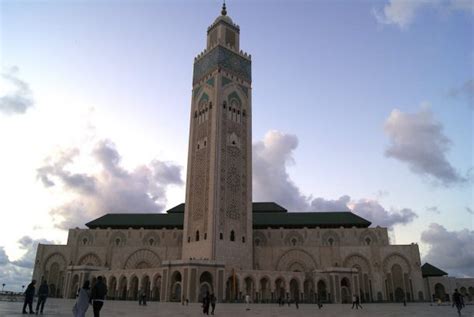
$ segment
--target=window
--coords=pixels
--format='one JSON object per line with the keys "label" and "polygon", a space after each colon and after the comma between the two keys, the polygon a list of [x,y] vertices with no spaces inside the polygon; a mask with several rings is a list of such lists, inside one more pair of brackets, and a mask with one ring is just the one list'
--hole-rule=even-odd
{"label": "window", "polygon": [[223,233],[221,232],[219,236],[221,241],[222,239],[223,241]]}
{"label": "window", "polygon": [[88,241],[87,237],[86,239],[85,237],[82,241],[84,246],[85,245],[86,245]]}
{"label": "window", "polygon": [[209,109],[212,109],[212,102],[210,102],[209,105]]}
{"label": "window", "polygon": [[204,144],[205,147],[207,145],[207,141],[205,139]]}
{"label": "window", "polygon": [[190,243],[191,239],[189,235],[188,238],[188,243]]}
{"label": "window", "polygon": [[204,240],[208,239],[207,238],[207,233],[204,233]]}
{"label": "window", "polygon": [[149,240],[149,244],[151,247],[154,243],[154,239],[152,238],[150,239]]}
{"label": "window", "polygon": [[200,147],[200,144],[198,143],[197,148],[199,151]]}
{"label": "window", "polygon": [[117,238],[115,241],[116,246],[119,246],[121,241],[120,238]]}
{"label": "window", "polygon": [[242,243],[245,243],[245,237],[242,237]]}
{"label": "window", "polygon": [[235,234],[233,230],[232,230],[230,234],[230,241],[235,241]]}
{"label": "window", "polygon": [[368,236],[365,240],[366,244],[369,245],[370,245],[371,241],[371,240]]}
{"label": "window", "polygon": [[329,238],[328,240],[328,244],[331,246],[333,246],[334,242],[334,239],[333,238]]}
{"label": "window", "polygon": [[258,246],[259,246],[260,242],[260,239],[255,239],[255,245]]}
{"label": "window", "polygon": [[223,109],[226,109],[226,102],[224,100],[223,105]]}
{"label": "window", "polygon": [[200,237],[199,234],[199,230],[197,230],[196,233],[196,237],[195,241],[199,241]]}
{"label": "window", "polygon": [[291,241],[292,245],[295,246],[296,246],[297,242],[297,241],[294,237]]}

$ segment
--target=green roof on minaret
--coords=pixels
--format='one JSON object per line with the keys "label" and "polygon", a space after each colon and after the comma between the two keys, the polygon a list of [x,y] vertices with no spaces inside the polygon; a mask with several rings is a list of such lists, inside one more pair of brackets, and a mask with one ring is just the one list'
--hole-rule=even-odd
{"label": "green roof on minaret", "polygon": [[423,277],[432,277],[448,275],[449,274],[440,269],[428,263],[424,263],[421,268]]}

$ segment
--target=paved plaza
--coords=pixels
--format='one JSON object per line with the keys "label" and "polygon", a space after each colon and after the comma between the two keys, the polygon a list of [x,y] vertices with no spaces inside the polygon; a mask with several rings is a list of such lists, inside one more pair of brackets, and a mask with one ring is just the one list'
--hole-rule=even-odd
{"label": "paved plaza", "polygon": [[[335,304],[327,304],[319,311],[316,305],[301,304],[298,311],[294,305],[281,307],[276,304],[250,304],[251,309],[247,312],[245,304],[217,304],[215,316],[235,317],[256,316],[322,316],[333,317],[372,316],[376,317],[401,316],[444,316],[457,316],[455,309],[450,306],[432,306],[428,303],[410,303],[405,307],[400,304],[389,303],[391,304],[365,304],[363,310],[351,310],[351,305]],[[184,306],[178,303],[164,303],[152,302],[145,306],[139,306],[137,302],[125,301],[107,301],[100,315],[104,317],[123,316],[135,316],[139,317],[152,316],[202,316],[200,305],[195,303]],[[71,310],[75,300],[49,299],[45,308],[44,316],[72,316]],[[22,302],[0,302],[0,317],[21,316]],[[463,311],[462,316],[474,316],[474,305],[469,305]],[[91,307],[85,316],[93,316]]]}

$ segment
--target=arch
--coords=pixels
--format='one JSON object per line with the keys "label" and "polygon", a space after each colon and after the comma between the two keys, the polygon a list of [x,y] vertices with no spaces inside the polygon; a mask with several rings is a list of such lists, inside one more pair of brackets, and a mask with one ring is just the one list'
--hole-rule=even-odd
{"label": "arch", "polygon": [[182,287],[181,283],[182,279],[182,276],[180,271],[174,271],[171,276],[170,282],[171,287],[170,292],[170,301],[181,301]]}
{"label": "arch", "polygon": [[159,235],[155,232],[148,232],[143,238],[142,240],[144,245],[149,246],[157,246],[160,244],[160,240]]}
{"label": "arch", "polygon": [[77,239],[77,243],[80,245],[86,246],[87,245],[92,245],[94,240],[92,234],[87,230],[83,230],[79,235]]}
{"label": "arch", "polygon": [[160,273],[157,273],[153,276],[152,281],[151,299],[156,301],[160,301],[161,297],[161,285],[162,277]]}
{"label": "arch", "polygon": [[140,249],[131,254],[126,260],[124,265],[124,269],[135,269],[140,268],[138,269],[149,268],[155,268],[160,266],[161,261],[158,255],[152,251],[147,249]]}
{"label": "arch", "polygon": [[256,286],[255,280],[253,276],[248,275],[248,276],[245,277],[243,281],[244,281],[243,286],[244,286],[243,291],[244,291],[244,295],[249,295],[251,299],[254,299],[255,297],[255,284]]}
{"label": "arch", "polygon": [[213,277],[211,273],[207,271],[205,271],[201,273],[199,280],[199,294],[198,299],[200,303],[204,297],[208,293],[210,294],[214,292],[213,287]]}
{"label": "arch", "polygon": [[70,292],[68,297],[71,298],[76,298],[76,296],[78,293],[81,286],[79,284],[79,276],[78,274],[74,274],[72,278],[71,287],[69,291]]}
{"label": "arch", "polygon": [[326,301],[328,300],[327,285],[325,280],[321,279],[317,282],[317,297],[318,301],[322,301],[320,302]]}
{"label": "arch", "polygon": [[95,266],[100,266],[102,265],[99,256],[94,253],[91,252],[84,255],[79,259],[78,264],[78,265]]}
{"label": "arch", "polygon": [[278,277],[275,281],[274,283],[275,287],[275,297],[279,299],[285,299],[286,297],[286,282],[284,278],[282,277]]}
{"label": "arch", "polygon": [[358,272],[357,273],[359,280],[359,293],[361,297],[361,301],[365,302],[371,300],[371,279],[369,278],[371,275],[371,268],[369,260],[362,255],[357,253],[353,253],[345,258],[343,262],[343,266],[349,268],[356,268]]}
{"label": "arch", "polygon": [[289,287],[289,295],[292,300],[299,300],[300,293],[300,289],[299,282],[297,279],[293,278],[290,280]]}
{"label": "arch", "polygon": [[359,241],[360,245],[377,245],[378,243],[378,239],[375,233],[370,230],[372,229],[365,229],[359,236]]}
{"label": "arch", "polygon": [[304,299],[305,302],[309,303],[313,303],[315,298],[315,290],[314,283],[313,279],[307,277],[303,283]]}
{"label": "arch", "polygon": [[55,252],[53,253],[47,257],[44,263],[43,269],[44,271],[48,271],[48,269],[51,264],[56,262],[59,263],[60,267],[65,268],[67,261],[66,262],[66,257],[62,254],[58,252]]}
{"label": "arch", "polygon": [[292,230],[286,235],[284,240],[284,244],[288,246],[299,246],[303,245],[304,241],[304,239],[302,235],[298,232],[294,230]]}
{"label": "arch", "polygon": [[434,295],[436,299],[440,299],[441,301],[445,301],[446,299],[446,293],[444,285],[440,283],[436,283],[434,287],[435,293]]}
{"label": "arch", "polygon": [[129,279],[128,292],[128,299],[135,300],[139,299],[138,298],[138,294],[139,280],[137,276],[138,275],[133,274]]}
{"label": "arch", "polygon": [[271,299],[271,281],[269,277],[265,276],[264,276],[260,278],[259,284],[260,294],[260,298],[262,302],[269,302]]}
{"label": "arch", "polygon": [[113,275],[108,278],[108,286],[107,297],[111,299],[115,299],[117,286],[117,278]]}
{"label": "arch", "polygon": [[231,230],[230,235],[230,241],[235,241],[235,234],[234,230]]}
{"label": "arch", "polygon": [[226,299],[231,302],[235,301],[239,299],[240,289],[240,283],[238,278],[236,275],[232,275],[230,276],[229,276],[226,282]]}
{"label": "arch", "polygon": [[311,255],[307,252],[301,249],[292,249],[288,251],[281,255],[277,262],[275,269],[278,271],[289,271],[293,267],[294,263],[298,263],[297,265],[301,270],[303,272],[308,272],[314,270],[317,266],[315,261]]}
{"label": "arch", "polygon": [[127,240],[126,236],[123,232],[119,231],[114,231],[111,236],[109,240],[109,244],[116,247],[121,247],[125,245]]}
{"label": "arch", "polygon": [[327,230],[322,236],[322,244],[325,246],[335,246],[339,245],[340,241],[340,239],[338,233],[332,230]]}
{"label": "arch", "polygon": [[391,269],[394,264],[399,264],[401,267],[403,272],[407,272],[409,275],[411,271],[411,267],[406,257],[398,253],[392,253],[385,257],[383,261],[383,269],[385,273],[389,273]]}
{"label": "arch", "polygon": [[253,234],[254,247],[255,246],[263,246],[267,245],[267,240],[264,234],[260,231],[255,231]]}
{"label": "arch", "polygon": [[341,302],[344,303],[350,303],[352,295],[351,294],[351,286],[350,281],[347,277],[343,277],[345,278],[342,278],[340,283],[341,291]]}

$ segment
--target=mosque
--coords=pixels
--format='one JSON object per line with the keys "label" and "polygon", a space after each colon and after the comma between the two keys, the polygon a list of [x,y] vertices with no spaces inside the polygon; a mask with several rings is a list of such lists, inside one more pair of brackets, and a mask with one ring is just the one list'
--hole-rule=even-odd
{"label": "mosque", "polygon": [[272,302],[280,298],[310,302],[347,303],[355,294],[364,302],[395,301],[421,301],[436,298],[448,299],[454,288],[460,288],[471,300],[474,295],[474,279],[459,279],[447,277],[445,272],[429,264],[421,265],[418,244],[390,245],[387,228],[371,227],[370,221],[350,212],[292,212],[273,202],[252,202],[252,96],[251,55],[240,50],[240,29],[227,14],[225,3],[220,14],[208,28],[206,49],[195,57],[193,72],[185,204],[181,204],[163,213],[138,214],[134,213],[107,214],[86,224],[87,229],[70,229],[66,245],[38,245],[33,278],[39,281],[46,279],[54,296],[74,299],[77,290],[86,279],[94,281],[99,275],[105,278],[110,299],[135,300],[140,292],[145,292],[150,300],[163,301],[199,301],[207,291],[214,292],[219,301],[239,301],[248,294],[254,302]]}

